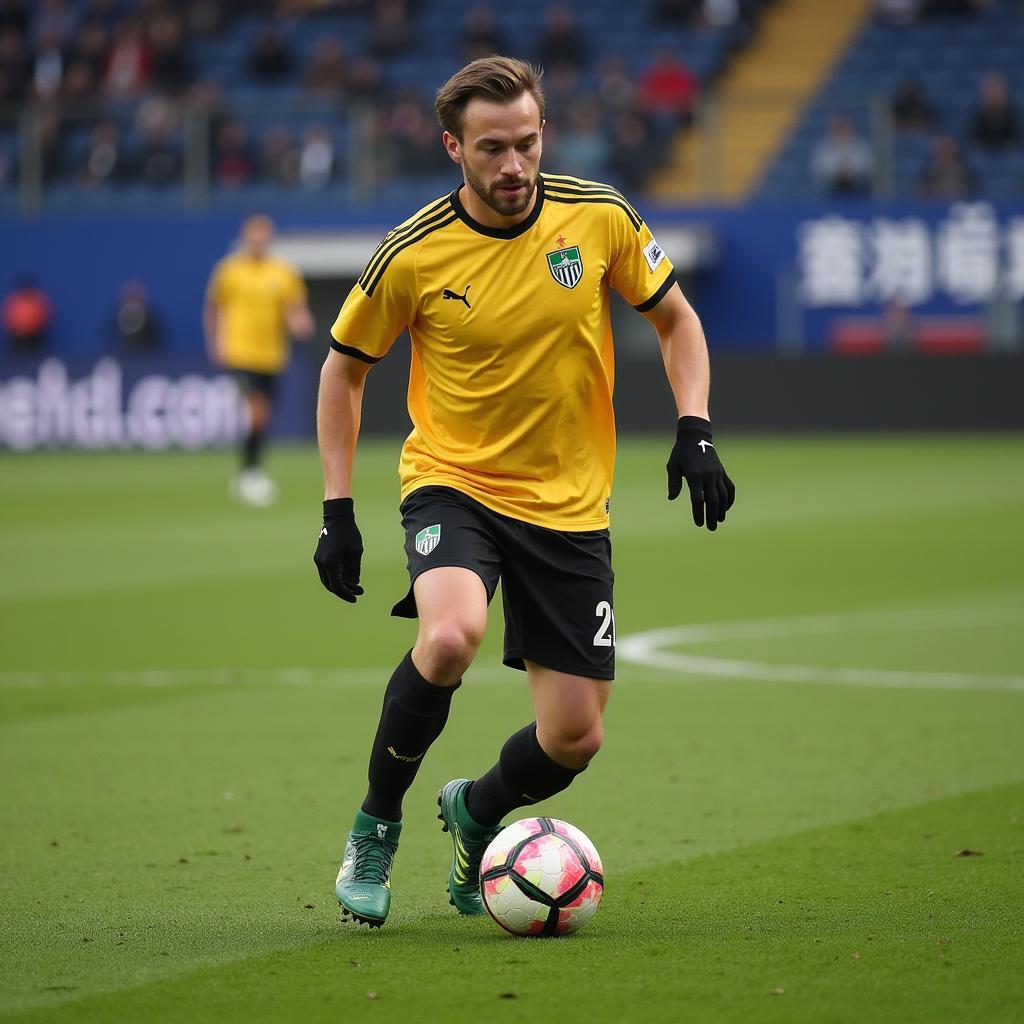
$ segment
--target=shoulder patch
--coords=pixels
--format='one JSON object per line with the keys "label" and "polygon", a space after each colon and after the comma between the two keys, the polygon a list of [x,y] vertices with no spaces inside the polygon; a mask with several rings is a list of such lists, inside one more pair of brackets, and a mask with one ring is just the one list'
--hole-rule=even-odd
{"label": "shoulder patch", "polygon": [[652,238],[650,242],[643,248],[643,253],[651,271],[653,273],[665,258],[664,250],[660,246],[656,239]]}

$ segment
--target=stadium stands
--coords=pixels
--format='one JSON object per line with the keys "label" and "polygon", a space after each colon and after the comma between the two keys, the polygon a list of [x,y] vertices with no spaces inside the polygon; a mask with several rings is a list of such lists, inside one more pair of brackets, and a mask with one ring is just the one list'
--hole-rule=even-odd
{"label": "stadium stands", "polygon": [[[38,89],[43,13],[26,20],[26,36],[10,25],[0,28],[0,102],[0,164],[0,202],[58,209],[104,206],[203,206],[208,200],[259,203],[306,199],[357,204],[372,199],[402,203],[429,190],[432,176],[445,188],[451,177],[438,143],[431,107],[433,90],[464,61],[468,6],[458,0],[381,0],[326,4],[234,4],[200,0],[189,5],[115,4],[116,17],[93,18],[89,1],[50,5],[64,35],[63,63],[45,96]],[[544,34],[559,17],[544,0],[523,0],[515,5],[480,5],[494,13],[494,32],[517,55],[539,60],[547,51],[552,122],[548,148],[555,150],[572,108],[584,99],[597,103],[608,152],[634,145],[638,158],[583,167],[577,171],[622,180],[657,168],[675,126],[647,116],[639,84],[657,49],[670,53],[706,88],[750,27],[756,3],[652,2],[624,5],[612,0],[566,4],[564,16],[577,36],[575,52],[545,48]],[[318,173],[308,177],[302,170],[310,137],[319,139]],[[560,52],[581,57],[575,69],[550,61]],[[642,132],[627,119],[643,118]]]}
{"label": "stadium stands", "polygon": [[[863,136],[878,144],[880,164],[876,192],[906,199],[927,193],[924,183],[937,135],[953,137],[964,151],[969,180],[965,192],[996,198],[1024,195],[1024,138],[1002,148],[987,148],[972,140],[971,129],[983,78],[993,72],[1005,78],[1011,99],[1024,97],[1024,10],[1019,4],[998,0],[994,3],[973,5],[973,12],[956,16],[923,16],[906,24],[877,19],[868,22],[841,59],[826,85],[815,97],[767,171],[758,190],[759,199],[784,199],[814,191],[811,169],[813,147],[824,137],[829,118],[839,112],[851,118]],[[914,84],[934,115],[934,126],[890,131],[892,100],[907,84]]]}

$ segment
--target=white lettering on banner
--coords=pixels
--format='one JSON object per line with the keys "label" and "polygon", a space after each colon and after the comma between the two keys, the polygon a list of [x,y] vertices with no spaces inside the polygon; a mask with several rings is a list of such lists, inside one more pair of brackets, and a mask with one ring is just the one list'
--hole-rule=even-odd
{"label": "white lettering on banner", "polygon": [[799,242],[800,293],[807,306],[861,305],[865,297],[864,279],[865,249],[862,224],[836,215],[829,215],[818,220],[806,222],[800,226],[798,234]]}
{"label": "white lettering on banner", "polygon": [[992,208],[986,203],[958,203],[953,206],[948,220],[938,227],[936,241],[937,271],[941,287],[957,302],[963,304],[977,304],[989,299],[995,294],[999,273],[999,244],[998,229]]}
{"label": "white lettering on banner", "polygon": [[902,220],[876,219],[872,225],[870,239],[875,259],[868,286],[870,295],[883,303],[895,300],[903,305],[911,306],[925,302],[931,297],[933,290],[931,250],[931,240],[927,223],[914,217]]}
{"label": "white lettering on banner", "polygon": [[874,218],[870,224],[833,214],[799,224],[797,257],[800,298],[807,307],[858,306],[895,300],[910,307],[927,303],[940,294],[961,305],[981,305],[994,298],[1001,285],[1011,299],[1024,299],[1024,217],[1014,217],[1007,222],[1002,234],[993,206],[984,202],[953,204],[946,219],[933,226],[921,218]]}
{"label": "white lettering on banner", "polygon": [[140,379],[125,395],[121,367],[114,359],[102,359],[87,376],[71,382],[64,362],[50,358],[40,365],[36,378],[18,377],[0,383],[0,444],[19,452],[47,446],[98,449],[137,447],[154,450],[176,447],[192,449],[234,443],[245,428],[245,410],[234,379],[224,374],[208,377],[192,374],[175,378],[157,373]]}
{"label": "white lettering on banner", "polygon": [[1006,231],[1006,246],[1007,262],[1004,278],[1004,286],[1007,296],[1016,301],[1024,299],[1024,217],[1015,217],[1009,221]]}

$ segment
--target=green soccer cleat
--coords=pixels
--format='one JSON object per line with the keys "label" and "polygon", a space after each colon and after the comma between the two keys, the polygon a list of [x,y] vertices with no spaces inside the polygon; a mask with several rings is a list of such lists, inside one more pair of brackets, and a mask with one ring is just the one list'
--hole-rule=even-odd
{"label": "green soccer cleat", "polygon": [[336,897],[341,907],[343,922],[351,919],[360,924],[365,923],[371,928],[380,927],[387,918],[391,900],[390,874],[402,827],[401,823],[389,822],[369,815],[360,810],[356,815],[336,882]]}
{"label": "green soccer cleat", "polygon": [[502,825],[487,827],[478,824],[470,815],[466,807],[465,794],[470,784],[469,780],[459,779],[448,782],[438,794],[439,818],[443,823],[442,830],[449,833],[454,848],[448,888],[451,904],[464,916],[478,916],[486,913],[480,891],[479,868],[482,857],[489,844],[502,830]]}

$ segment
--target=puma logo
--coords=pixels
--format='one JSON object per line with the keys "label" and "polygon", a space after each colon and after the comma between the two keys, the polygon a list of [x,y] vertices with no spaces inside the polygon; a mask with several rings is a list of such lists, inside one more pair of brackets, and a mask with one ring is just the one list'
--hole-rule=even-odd
{"label": "puma logo", "polygon": [[469,289],[472,285],[467,285],[465,290],[461,295],[454,291],[447,288],[443,289],[442,296],[443,300],[457,300],[463,302],[469,310],[471,307],[467,298]]}

